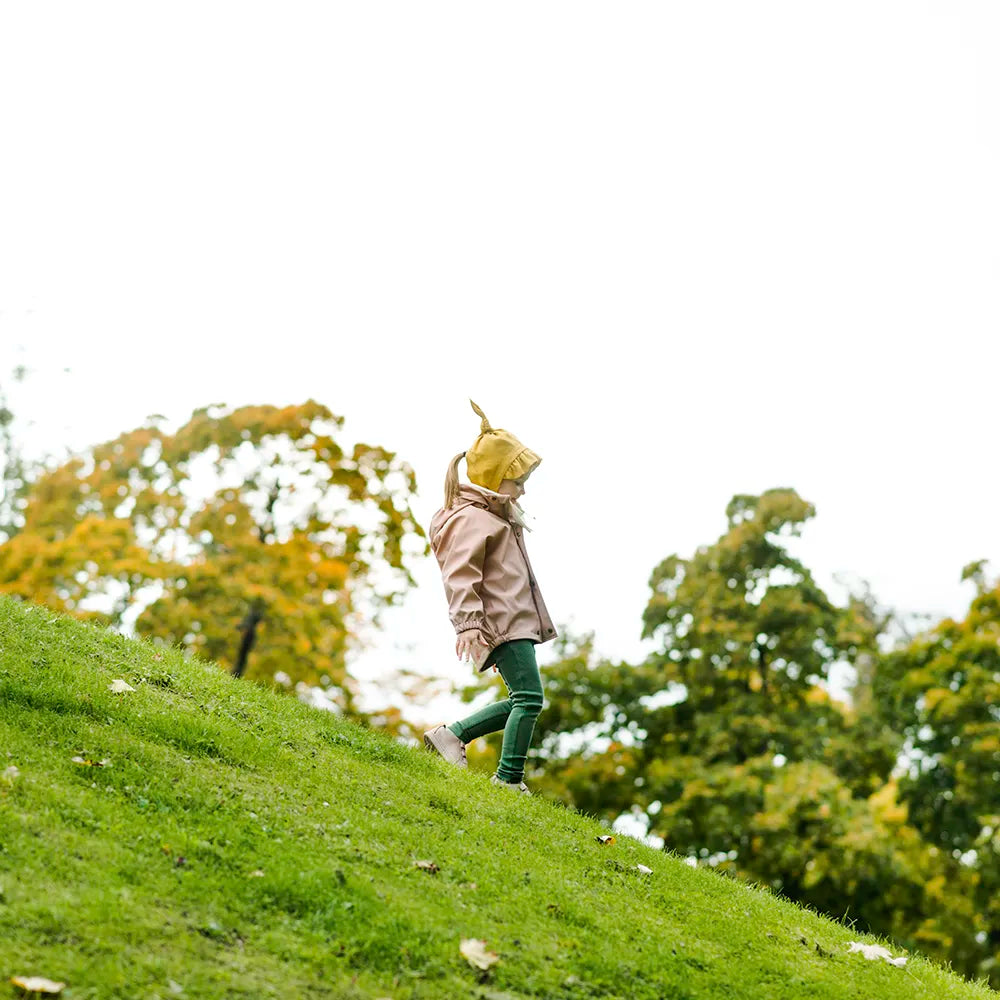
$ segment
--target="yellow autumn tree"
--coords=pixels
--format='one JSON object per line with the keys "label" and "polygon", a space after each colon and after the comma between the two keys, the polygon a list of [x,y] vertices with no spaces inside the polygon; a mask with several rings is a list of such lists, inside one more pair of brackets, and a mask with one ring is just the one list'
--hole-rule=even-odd
{"label": "yellow autumn tree", "polygon": [[378,627],[380,610],[399,602],[413,582],[409,564],[427,551],[424,533],[409,507],[416,485],[413,468],[383,447],[358,443],[348,450],[337,441],[344,420],[318,402],[289,406],[204,407],[172,434],[156,418],[45,473],[31,485],[22,530],[0,549],[0,591],[155,638],[218,662],[238,673],[270,682],[280,670],[293,681],[334,686],[345,708],[350,708],[352,688],[344,660],[348,649],[368,623]]}

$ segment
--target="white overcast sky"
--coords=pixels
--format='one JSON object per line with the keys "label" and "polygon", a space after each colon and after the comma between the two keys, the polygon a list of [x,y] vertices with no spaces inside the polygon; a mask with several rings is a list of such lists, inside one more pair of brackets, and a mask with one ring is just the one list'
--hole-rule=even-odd
{"label": "white overcast sky", "polygon": [[[826,586],[841,571],[867,579],[880,599],[905,611],[961,614],[972,592],[958,572],[972,558],[1000,559],[997,524],[997,395],[1000,319],[1000,5],[993,2],[477,3],[2,3],[0,15],[0,362],[26,362],[36,373],[17,397],[36,446],[53,452],[106,439],[158,412],[177,422],[208,402],[288,404],[314,397],[347,418],[346,437],[390,446],[418,470],[417,516],[426,525],[439,503],[446,462],[478,433],[468,397],[544,457],[524,502],[537,524],[528,544],[555,619],[597,633],[598,649],[613,657],[636,657],[649,572],[661,558],[716,539],[730,495],[792,485],[819,510],[798,550]],[[440,673],[453,667],[453,638],[434,562],[418,569],[419,587],[356,669],[368,677],[395,666]]]}

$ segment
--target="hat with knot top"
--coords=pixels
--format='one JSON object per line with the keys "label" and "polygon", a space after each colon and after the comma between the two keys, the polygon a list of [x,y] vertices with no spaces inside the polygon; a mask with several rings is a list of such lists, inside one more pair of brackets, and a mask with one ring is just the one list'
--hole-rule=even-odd
{"label": "hat with knot top", "polygon": [[541,463],[541,458],[527,447],[508,431],[492,427],[484,413],[476,403],[470,400],[472,408],[481,419],[481,431],[475,442],[466,453],[466,462],[470,481],[496,493],[503,479],[519,479],[534,470]]}

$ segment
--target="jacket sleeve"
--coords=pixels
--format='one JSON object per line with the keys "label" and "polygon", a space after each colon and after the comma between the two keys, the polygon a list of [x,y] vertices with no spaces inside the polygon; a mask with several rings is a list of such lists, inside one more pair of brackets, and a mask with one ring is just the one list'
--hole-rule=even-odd
{"label": "jacket sleeve", "polygon": [[476,508],[466,508],[450,518],[435,537],[432,546],[441,570],[451,620],[457,634],[472,628],[483,628],[485,624],[484,610],[481,595],[484,563],[488,538],[488,525],[481,522],[481,514]]}

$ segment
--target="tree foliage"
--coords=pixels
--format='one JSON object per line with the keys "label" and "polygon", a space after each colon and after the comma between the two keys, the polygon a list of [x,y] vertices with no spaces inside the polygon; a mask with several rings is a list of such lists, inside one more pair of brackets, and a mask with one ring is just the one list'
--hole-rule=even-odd
{"label": "tree foliage", "polygon": [[[856,737],[870,723],[833,702],[821,687],[834,663],[872,653],[884,624],[868,602],[853,598],[843,607],[835,606],[783,542],[796,534],[814,510],[791,490],[772,490],[759,497],[736,496],[727,509],[727,530],[713,545],[700,547],[688,560],[672,554],[655,568],[650,578],[651,596],[643,617],[644,635],[656,639],[662,648],[639,667],[588,664],[585,646],[548,672],[550,706],[544,716],[543,740],[549,727],[597,725],[593,733],[621,744],[621,753],[631,760],[612,789],[600,790],[606,814],[615,814],[635,803],[634,779],[640,770],[642,802],[673,802],[690,777],[690,767],[747,767],[748,772],[804,760],[821,762],[843,778],[854,795],[865,796],[881,785],[896,759],[896,745],[888,730]],[[713,845],[702,840],[700,845],[713,854]]]}
{"label": "tree foliage", "polygon": [[317,402],[293,406],[205,407],[172,434],[155,419],[44,474],[30,487],[23,531],[0,550],[0,590],[85,617],[101,618],[121,627],[133,622],[137,631],[230,665],[252,623],[256,642],[246,675],[269,680],[280,670],[296,681],[333,683],[351,700],[344,655],[365,620],[378,621],[379,610],[397,602],[412,583],[410,560],[427,550],[409,504],[416,485],[413,470],[384,447],[359,443],[347,450],[336,440],[344,421]]}
{"label": "tree foliage", "polygon": [[960,859],[977,877],[974,902],[987,921],[987,957],[984,970],[1000,983],[1000,732],[1000,581],[988,578],[983,560],[966,567],[962,578],[973,581],[977,591],[964,620],[948,618],[880,661],[875,679],[876,698],[885,718],[905,736],[905,771],[899,782],[901,800],[908,808],[911,821],[927,841],[949,855]]}
{"label": "tree foliage", "polygon": [[[629,813],[669,848],[690,859],[759,882],[831,915],[848,914],[863,926],[936,955],[975,966],[981,919],[969,900],[976,877],[949,854],[926,842],[910,824],[892,776],[903,740],[872,707],[871,671],[887,621],[867,592],[856,593],[838,606],[792,553],[790,542],[814,514],[813,507],[788,488],[753,496],[738,495],[728,504],[724,534],[686,559],[674,554],[657,565],[650,578],[651,595],[643,616],[644,635],[656,641],[659,649],[638,666],[600,661],[594,656],[590,637],[564,643],[560,660],[545,671],[548,708],[539,718],[536,780],[576,807],[612,820]],[[832,667],[842,662],[860,667],[850,706],[833,700],[824,688]]]}

